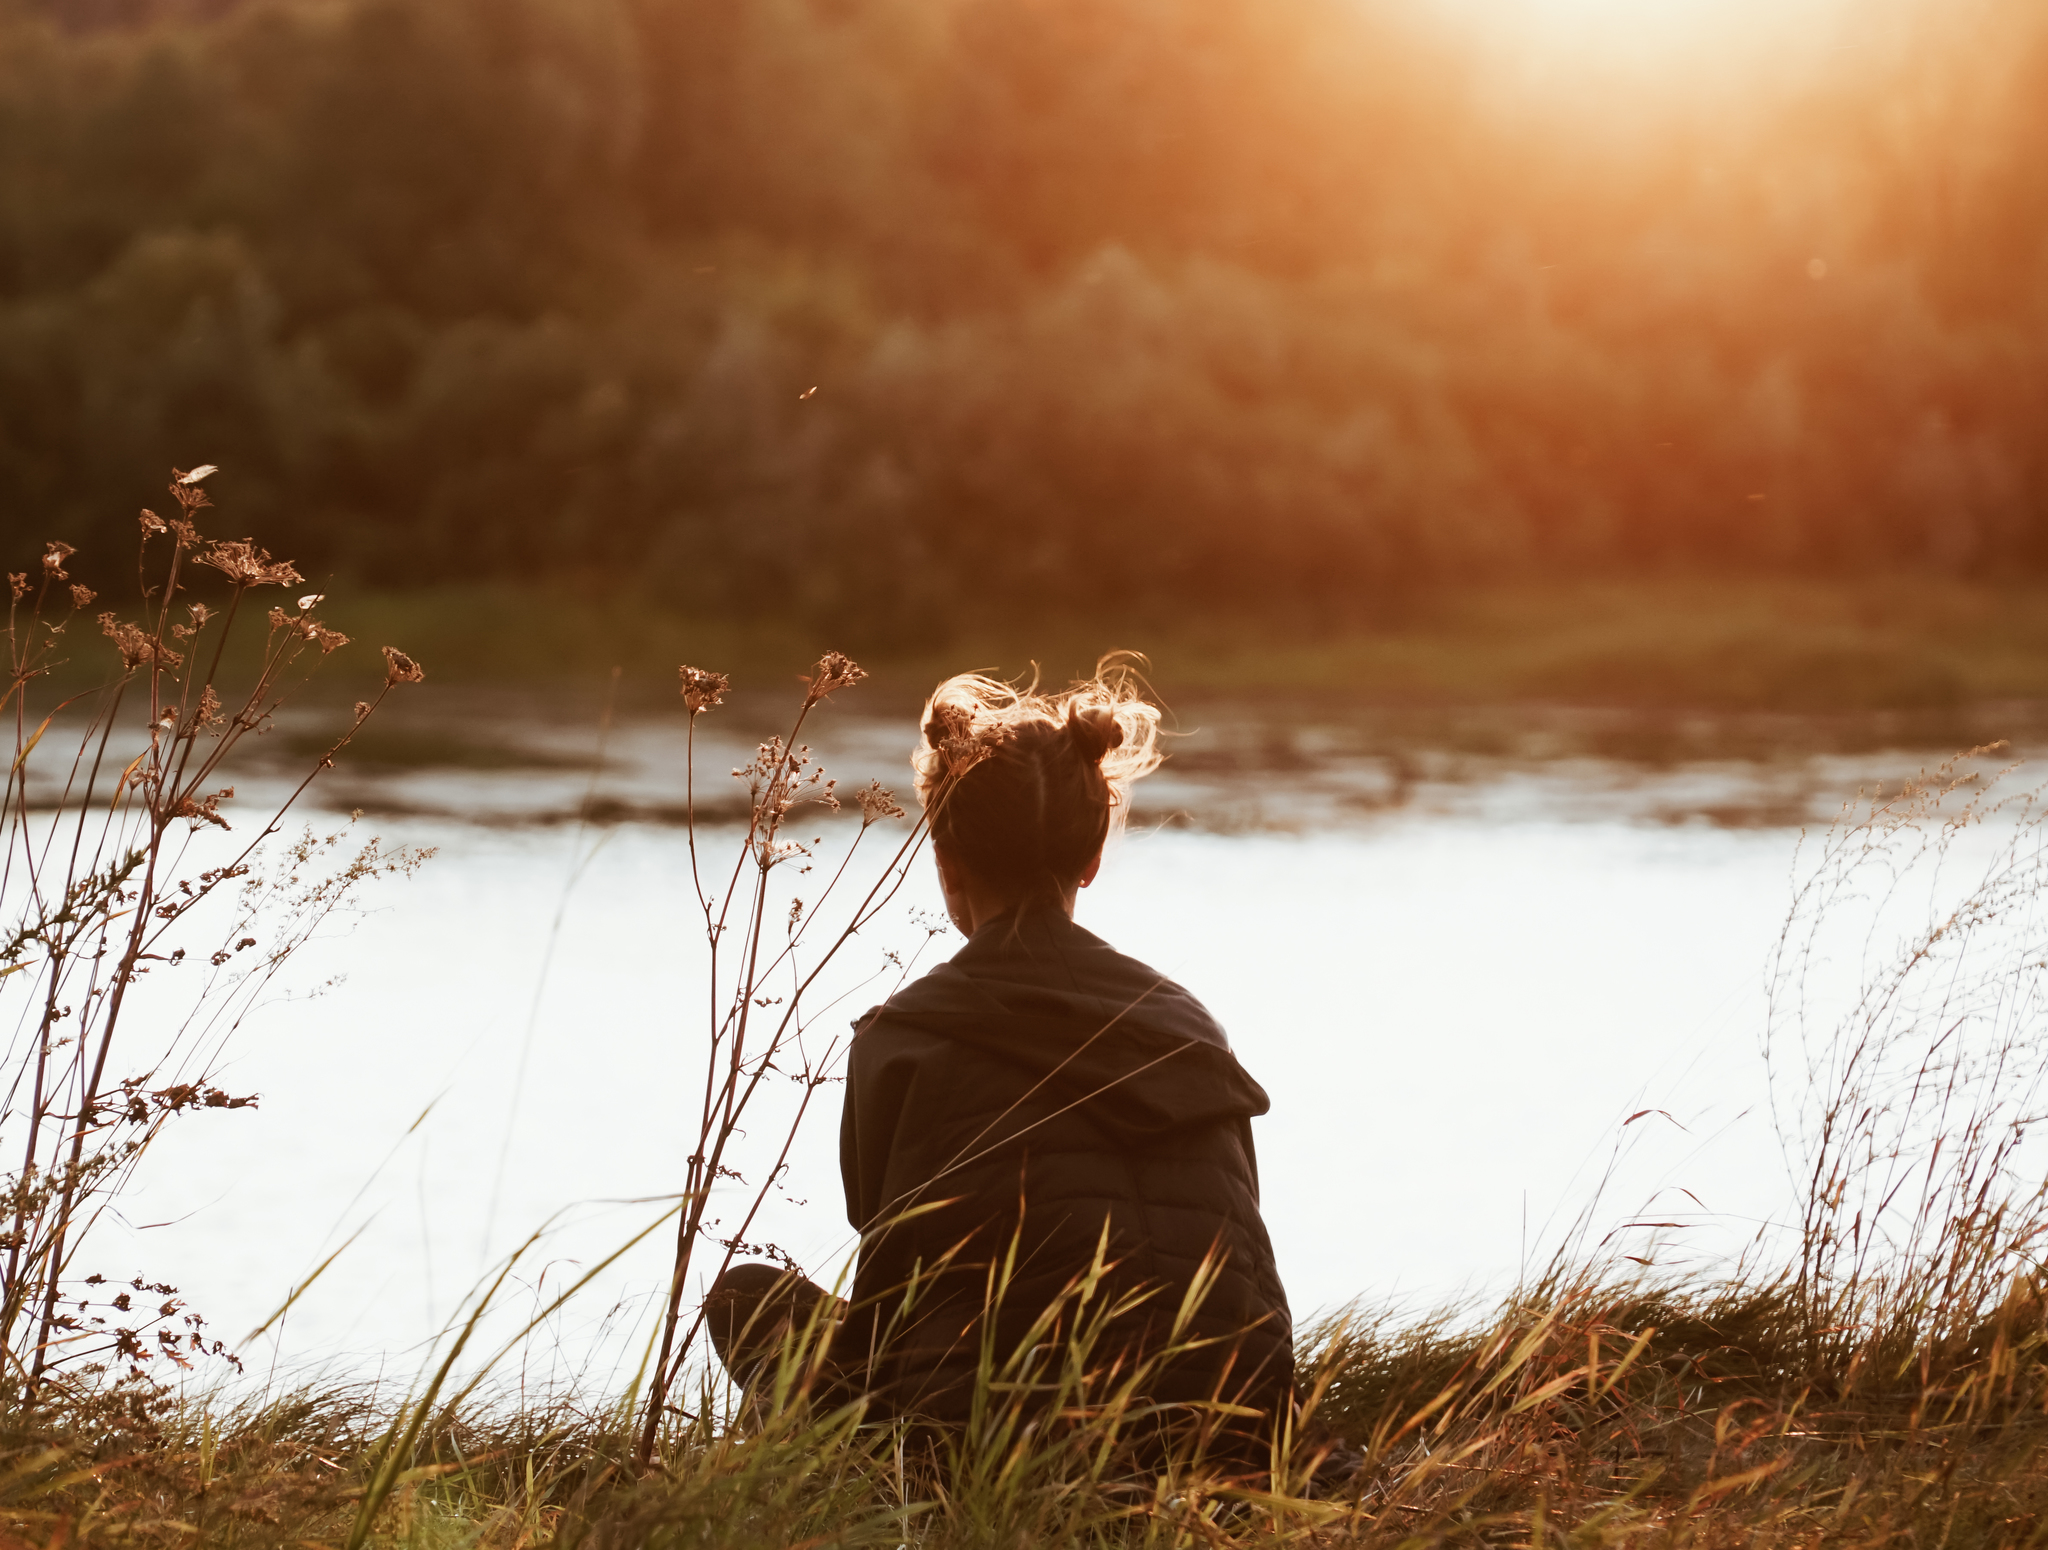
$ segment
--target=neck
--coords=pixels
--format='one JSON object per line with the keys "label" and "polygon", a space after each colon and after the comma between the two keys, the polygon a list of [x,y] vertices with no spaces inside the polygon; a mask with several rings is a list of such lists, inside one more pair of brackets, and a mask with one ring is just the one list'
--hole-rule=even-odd
{"label": "neck", "polygon": [[993,922],[1022,914],[1026,911],[1040,909],[1049,910],[1056,909],[1067,919],[1072,920],[1076,904],[1076,892],[1069,889],[1062,897],[1012,897],[1006,901],[976,912],[972,926],[968,934],[972,935]]}
{"label": "neck", "polygon": [[1027,895],[984,888],[969,882],[968,885],[947,890],[948,911],[955,926],[970,937],[991,922],[1030,908],[1057,908],[1068,918],[1073,917],[1078,889],[1073,887],[1066,888],[1059,896]]}
{"label": "neck", "polygon": [[1075,880],[1055,895],[1026,894],[1015,889],[993,886],[964,865],[944,846],[934,842],[932,853],[950,920],[964,936],[972,937],[983,925],[1026,907],[1057,907],[1070,919],[1074,912],[1078,890],[1092,882],[1100,862],[1099,853]]}

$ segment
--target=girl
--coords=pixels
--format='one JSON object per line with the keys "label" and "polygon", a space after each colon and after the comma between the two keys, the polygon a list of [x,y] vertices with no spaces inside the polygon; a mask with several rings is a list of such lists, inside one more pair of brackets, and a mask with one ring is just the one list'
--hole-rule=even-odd
{"label": "girl", "polygon": [[[1261,1216],[1250,1119],[1267,1111],[1267,1096],[1234,1059],[1222,1030],[1192,994],[1073,923],[1076,893],[1096,880],[1106,839],[1125,814],[1132,782],[1158,767],[1159,717],[1128,668],[1110,659],[1091,680],[1049,695],[966,674],[942,682],[927,705],[914,767],[949,916],[968,941],[956,955],[857,1020],[842,1117],[841,1162],[849,1222],[863,1235],[849,1306],[831,1340],[831,1365],[889,1411],[957,1425],[968,1418],[983,1361],[1040,1384],[1057,1375],[1064,1342],[1085,1331],[1092,1365],[1112,1384],[1144,1362],[1143,1396],[1198,1420],[1219,1401],[1273,1415],[1286,1402],[1291,1375],[1291,1320]],[[730,1369],[763,1347],[758,1337],[823,1294],[782,1282],[768,1266],[737,1266],[713,1289],[712,1334]],[[1264,1445],[1240,1434],[1234,1454],[1253,1468]],[[1094,1267],[1098,1276],[1085,1301],[1075,1292]]]}

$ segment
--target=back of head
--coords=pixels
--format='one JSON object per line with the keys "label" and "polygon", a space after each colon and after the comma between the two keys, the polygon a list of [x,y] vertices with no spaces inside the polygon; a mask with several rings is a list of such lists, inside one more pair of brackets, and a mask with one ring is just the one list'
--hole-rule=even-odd
{"label": "back of head", "polygon": [[1158,767],[1159,710],[1143,698],[1143,684],[1129,659],[1119,655],[1102,659],[1094,676],[1055,693],[1040,693],[1035,682],[1019,688],[979,674],[959,674],[938,686],[924,710],[921,744],[913,758],[918,796],[928,812],[933,840],[988,884],[1027,899],[1057,899],[1073,887],[1126,811],[1131,783]]}

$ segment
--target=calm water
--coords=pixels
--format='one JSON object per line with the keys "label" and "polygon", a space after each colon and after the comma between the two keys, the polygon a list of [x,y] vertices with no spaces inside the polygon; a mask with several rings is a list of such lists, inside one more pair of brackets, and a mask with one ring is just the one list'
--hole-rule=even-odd
{"label": "calm water", "polygon": [[[1132,828],[1080,904],[1081,922],[1202,995],[1274,1102],[1257,1129],[1267,1214],[1298,1317],[1358,1299],[1426,1302],[1503,1285],[1586,1212],[1594,1240],[1634,1220],[1686,1222],[1684,1230],[1624,1228],[1622,1246],[1664,1265],[1738,1246],[1788,1198],[1784,1167],[1760,1104],[1763,958],[1783,919],[1798,821],[1828,812],[1859,780],[1913,768],[1906,755],[1674,763],[1656,771],[1599,758],[1381,749],[1346,727],[1274,732],[1220,710],[1143,793]],[[395,727],[372,765],[337,772],[316,822],[360,804],[358,832],[438,850],[415,879],[374,885],[364,914],[324,933],[237,1038],[224,1085],[263,1094],[258,1112],[203,1116],[172,1130],[96,1255],[107,1273],[172,1279],[230,1337],[251,1327],[336,1246],[357,1235],[255,1360],[405,1370],[490,1262],[552,1223],[516,1285],[522,1307],[600,1259],[653,1217],[682,1176],[692,1064],[705,1021],[684,831],[666,820],[680,800],[680,745],[673,721],[624,719],[592,786],[593,728],[479,702],[440,701]],[[771,1211],[754,1229],[828,1277],[850,1249],[835,1168],[838,1087],[824,1087]],[[667,1252],[653,1243],[629,1254],[547,1330],[532,1363],[627,1360]],[[886,950],[933,961],[957,943],[924,931],[940,900],[922,866],[889,912],[847,954],[841,1004],[812,1023],[825,1039],[887,990]],[[819,749],[848,780],[901,775],[905,722],[841,717],[818,727]],[[698,755],[715,792],[752,733],[742,714]],[[758,1167],[773,1128],[765,1119],[742,1166]],[[730,830],[707,835],[706,854],[732,855]]]}

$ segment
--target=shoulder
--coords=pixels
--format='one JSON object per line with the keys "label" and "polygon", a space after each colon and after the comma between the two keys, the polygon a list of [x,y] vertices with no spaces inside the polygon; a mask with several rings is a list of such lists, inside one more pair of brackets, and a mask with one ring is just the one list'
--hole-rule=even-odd
{"label": "shoulder", "polygon": [[919,978],[898,987],[886,1000],[870,1008],[853,1021],[856,1049],[862,1044],[892,1044],[938,1022],[981,1017],[1000,1009],[999,999],[991,995],[988,988],[956,960],[936,965]]}
{"label": "shoulder", "polygon": [[962,976],[949,964],[942,964],[860,1015],[853,1023],[854,1036],[848,1066],[855,1075],[903,1060],[926,1061],[940,1057],[953,1047],[952,1042],[930,1027],[934,1017],[959,1016],[963,1011]]}
{"label": "shoulder", "polygon": [[1139,1025],[1179,1039],[1191,1039],[1229,1052],[1231,1046],[1223,1027],[1204,1003],[1185,986],[1149,965],[1100,943],[1100,953],[1093,963],[1090,988],[1100,1000],[1129,1008],[1125,1015]]}
{"label": "shoulder", "polygon": [[1023,933],[994,943],[986,954],[979,936],[954,960],[966,972],[1013,998],[1019,989],[1035,995],[1052,994],[1079,1017],[1102,1024],[1112,1019],[1133,1033],[1151,1032],[1182,1040],[1195,1040],[1227,1051],[1231,1046],[1220,1024],[1192,992],[1158,969],[1121,951],[1069,918],[1049,912],[1027,922]]}

